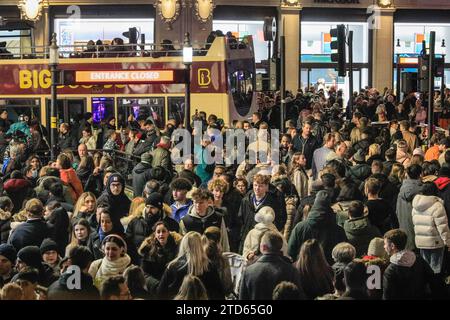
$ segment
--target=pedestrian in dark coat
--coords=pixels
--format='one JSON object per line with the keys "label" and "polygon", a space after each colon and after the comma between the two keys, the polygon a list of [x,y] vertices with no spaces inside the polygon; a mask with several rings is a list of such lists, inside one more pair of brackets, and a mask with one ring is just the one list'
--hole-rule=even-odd
{"label": "pedestrian in dark coat", "polygon": [[70,223],[69,218],[67,211],[63,208],[59,202],[53,201],[47,204],[44,216],[47,222],[47,224],[52,231],[50,237],[52,239],[56,242],[58,246],[57,251],[60,257],[65,256],[65,249],[69,242],[69,227]]}
{"label": "pedestrian in dark coat", "polygon": [[217,269],[209,260],[204,250],[200,234],[196,232],[188,232],[181,241],[178,255],[167,267],[161,279],[158,289],[158,295],[160,299],[173,299],[178,292],[185,276],[189,274],[199,277],[204,285],[210,300],[222,300],[225,298],[224,293],[224,289]]}
{"label": "pedestrian in dark coat", "polygon": [[345,233],[349,243],[355,247],[356,251],[356,257],[361,257],[366,254],[371,240],[376,237],[381,237],[380,231],[374,226],[370,222],[367,216],[364,216],[364,207],[361,201],[353,201],[350,205],[348,212],[349,214],[349,220],[344,221],[344,227]]}
{"label": "pedestrian in dark coat", "polygon": [[81,270],[80,277],[80,287],[70,288],[68,285],[73,278],[73,272],[64,272],[58,280],[52,283],[48,289],[47,296],[48,300],[99,300],[100,297],[97,288],[94,286],[92,277],[89,275],[88,270],[90,265],[93,260],[93,256],[87,247],[81,246],[74,246],[68,254],[69,259],[67,264],[70,266],[76,266]]}
{"label": "pedestrian in dark coat", "polygon": [[124,194],[125,188],[125,181],[121,174],[117,173],[112,173],[108,179],[106,189],[98,199],[97,204],[98,207],[107,207],[109,212],[111,216],[112,221],[115,227],[123,233],[123,227],[121,223],[120,224],[120,219],[128,214],[130,208],[131,202],[129,198]]}
{"label": "pedestrian in dark coat", "polygon": [[407,233],[400,229],[393,229],[386,233],[384,237],[385,247],[387,252],[390,256],[390,262],[383,275],[383,300],[400,300],[423,299],[427,298],[427,286],[429,285],[432,295],[436,294],[436,290],[433,271],[427,262],[422,257],[407,249]]}
{"label": "pedestrian in dark coat", "polygon": [[254,217],[261,207],[267,206],[271,207],[275,212],[275,219],[274,224],[281,233],[283,229],[287,219],[286,205],[281,192],[280,192],[274,187],[274,192],[270,192],[270,177],[265,175],[257,174],[253,180],[253,190],[248,192],[246,196],[242,200],[238,216],[240,219],[242,224],[239,251],[242,252],[245,239],[248,233],[256,224]]}
{"label": "pedestrian in dark coat", "polygon": [[139,206],[138,209],[142,209],[142,214],[129,222],[126,232],[127,237],[133,242],[136,248],[139,248],[144,240],[152,233],[153,227],[158,221],[164,221],[167,225],[170,231],[179,232],[179,226],[178,222],[170,217],[164,212],[163,205],[163,198],[161,194],[157,193],[152,193],[147,198],[144,205]]}
{"label": "pedestrian in dark coat", "polygon": [[150,292],[156,292],[156,290],[167,266],[177,256],[179,244],[183,236],[175,232],[170,232],[167,225],[162,221],[158,221],[153,228],[153,233],[143,241],[138,251],[141,256],[141,267],[146,278],[147,287]]}
{"label": "pedestrian in dark coat", "polygon": [[397,202],[396,214],[398,219],[399,224],[399,228],[403,230],[407,233],[407,243],[406,248],[409,250],[415,250],[415,238],[414,225],[412,219],[412,202],[415,196],[421,192],[422,184],[420,179],[421,171],[421,166],[414,164],[407,168],[407,176],[408,178],[403,181],[398,197]]}
{"label": "pedestrian in dark coat", "polygon": [[43,218],[43,213],[44,209],[42,203],[37,199],[31,199],[26,203],[25,208],[27,216],[27,221],[19,225],[12,233],[9,238],[8,243],[14,246],[17,251],[27,246],[37,246],[39,247],[44,239],[50,237],[52,231],[46,223]]}
{"label": "pedestrian in dark coat", "polygon": [[312,168],[313,155],[314,151],[320,147],[320,144],[316,137],[312,136],[312,124],[309,122],[304,122],[302,129],[302,133],[295,135],[293,139],[292,138],[293,150],[295,152],[300,152],[305,155],[306,160],[307,160],[305,168],[308,170]]}
{"label": "pedestrian in dark coat", "polygon": [[304,242],[309,239],[315,239],[319,241],[323,249],[328,262],[331,265],[333,261],[331,253],[336,244],[347,241],[347,240],[344,230],[336,224],[336,217],[330,206],[330,197],[326,191],[322,190],[317,193],[313,207],[312,207],[307,219],[296,225],[291,234],[288,244],[288,254],[296,261],[301,247]]}
{"label": "pedestrian in dark coat", "polygon": [[282,236],[275,232],[269,231],[262,236],[260,245],[260,249],[262,256],[255,262],[246,268],[242,277],[239,293],[239,300],[271,300],[274,289],[280,282],[285,281],[294,283],[299,289],[300,293],[300,297],[304,299],[305,295],[302,289],[299,273],[289,258],[283,256],[281,252],[283,243]]}
{"label": "pedestrian in dark coat", "polygon": [[151,165],[152,157],[150,153],[143,153],[141,156],[141,162],[136,165],[133,169],[132,173],[133,179],[133,185],[134,197],[138,197],[142,196],[145,185],[148,181],[152,179],[152,170],[151,172],[152,167]]}

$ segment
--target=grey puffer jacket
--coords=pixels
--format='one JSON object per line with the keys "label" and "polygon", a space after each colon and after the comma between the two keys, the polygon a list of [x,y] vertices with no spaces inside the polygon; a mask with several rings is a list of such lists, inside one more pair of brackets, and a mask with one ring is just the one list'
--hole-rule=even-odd
{"label": "grey puffer jacket", "polygon": [[420,180],[405,179],[401,187],[397,200],[397,204],[396,213],[399,223],[399,228],[406,232],[408,238],[407,243],[406,249],[411,250],[415,250],[415,237],[414,226],[412,218],[412,202],[414,198],[421,190],[422,184]]}

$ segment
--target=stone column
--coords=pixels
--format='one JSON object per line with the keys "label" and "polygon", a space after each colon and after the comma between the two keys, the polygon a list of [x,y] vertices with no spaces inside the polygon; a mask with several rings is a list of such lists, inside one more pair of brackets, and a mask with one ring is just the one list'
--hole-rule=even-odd
{"label": "stone column", "polygon": [[388,9],[379,9],[378,13],[375,14],[373,19],[379,19],[374,24],[369,24],[369,28],[373,25],[373,44],[372,85],[379,90],[382,91],[384,87],[393,88],[393,67],[394,45],[394,15],[395,9],[390,8]]}
{"label": "stone column", "polygon": [[286,90],[290,90],[295,94],[299,86],[299,74],[300,54],[301,50],[300,45],[300,12],[302,8],[301,6],[294,6],[290,7],[281,5],[279,9],[278,30],[279,30],[278,34],[279,40],[282,35],[285,35],[285,46],[286,52],[285,56],[286,74],[285,81],[286,79]]}

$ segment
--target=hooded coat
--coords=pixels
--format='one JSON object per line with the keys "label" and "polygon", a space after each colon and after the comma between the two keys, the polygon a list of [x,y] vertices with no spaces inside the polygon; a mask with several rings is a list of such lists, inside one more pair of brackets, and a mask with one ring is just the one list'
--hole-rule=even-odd
{"label": "hooded coat", "polygon": [[[278,233],[282,236],[279,232],[276,227],[273,223],[261,223],[256,224],[254,228],[247,234],[244,244],[243,251],[243,256],[247,261],[247,257],[250,252],[255,252],[259,249],[259,245],[262,234],[268,231],[273,231]],[[287,256],[287,242],[283,236],[283,244],[282,251],[284,256]]]}
{"label": "hooded coat", "polygon": [[150,163],[144,162],[140,162],[133,168],[132,175],[133,179],[132,180],[133,189],[134,193],[134,197],[141,197],[146,183],[153,178],[152,177],[151,171],[152,167]]}
{"label": "hooded coat", "polygon": [[429,265],[420,256],[416,256],[412,251],[404,250],[395,254],[390,257],[390,263],[383,275],[383,300],[399,300],[424,299],[426,296],[426,288],[427,284],[431,283],[434,275],[433,271]]}
{"label": "hooded coat", "polygon": [[450,178],[448,177],[440,177],[434,181],[439,190],[439,197],[444,200],[444,204],[446,212],[448,219],[450,216]]}
{"label": "hooded coat", "polygon": [[190,231],[195,231],[201,234],[209,227],[214,226],[219,228],[221,232],[221,236],[220,243],[222,247],[222,252],[228,252],[230,249],[229,245],[228,234],[223,216],[217,212],[214,208],[210,206],[207,208],[207,212],[204,217],[200,217],[196,211],[194,206],[191,206],[189,210],[187,215],[182,218],[180,222],[180,230],[182,235],[184,235]]}
{"label": "hooded coat", "polygon": [[448,221],[442,199],[434,196],[416,195],[413,200],[412,204],[413,208],[412,213],[412,217],[414,225],[416,247],[420,249],[434,249],[441,248],[445,246],[450,247],[450,231],[448,225]]}
{"label": "hooded coat", "polygon": [[322,246],[326,258],[330,265],[333,263],[331,252],[336,244],[347,241],[347,238],[343,229],[337,225],[335,215],[330,206],[330,199],[328,193],[325,191],[319,191],[307,219],[297,224],[293,230],[289,239],[288,246],[288,253],[294,261],[297,259],[301,246],[305,241],[313,238],[319,241]]}
{"label": "hooded coat", "polygon": [[349,243],[353,245],[356,250],[356,257],[360,257],[367,253],[368,248],[371,240],[376,237],[381,237],[380,231],[374,226],[369,221],[368,217],[364,216],[364,217],[355,218],[345,221],[344,226],[344,230]]}
{"label": "hooded coat", "polygon": [[421,188],[422,184],[420,180],[405,179],[400,190],[397,201],[397,205],[396,212],[399,224],[399,228],[407,233],[407,243],[406,247],[409,251],[415,249],[415,238],[414,225],[412,219],[412,202],[414,198],[417,194],[421,192]]}
{"label": "hooded coat", "polygon": [[[130,208],[131,202],[129,198],[125,194],[125,182],[122,176],[117,173],[113,173],[108,179],[106,188],[100,197],[98,198],[97,203],[98,206],[106,205],[111,216],[112,222],[115,229],[123,231],[123,227],[120,221],[120,219],[128,214]],[[114,182],[120,182],[122,185],[122,192],[118,195],[113,195],[111,191],[111,184]]]}

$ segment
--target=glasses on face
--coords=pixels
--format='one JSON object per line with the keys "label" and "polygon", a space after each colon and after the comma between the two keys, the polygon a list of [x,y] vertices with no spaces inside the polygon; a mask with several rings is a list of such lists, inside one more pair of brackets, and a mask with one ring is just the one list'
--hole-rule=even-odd
{"label": "glasses on face", "polygon": [[119,188],[123,186],[120,184],[111,184],[111,188]]}

